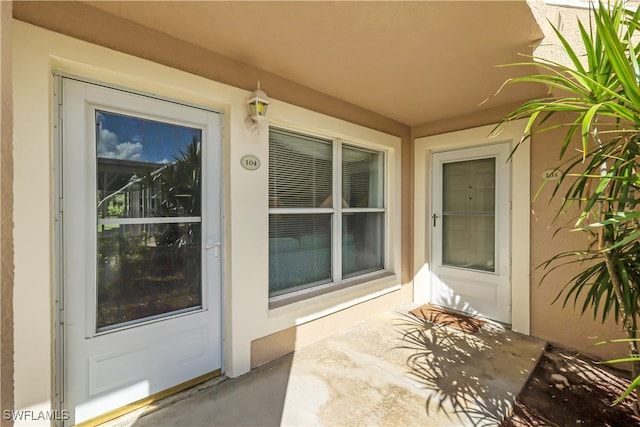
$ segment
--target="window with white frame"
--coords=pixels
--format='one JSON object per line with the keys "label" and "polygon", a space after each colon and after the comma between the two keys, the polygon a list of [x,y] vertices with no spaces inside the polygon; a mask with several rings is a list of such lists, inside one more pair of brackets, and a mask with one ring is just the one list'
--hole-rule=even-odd
{"label": "window with white frame", "polygon": [[347,279],[385,269],[385,221],[386,211],[384,187],[385,167],[385,153],[356,145],[337,139],[319,137],[272,127],[269,131],[269,294],[272,297],[323,285],[339,284]]}

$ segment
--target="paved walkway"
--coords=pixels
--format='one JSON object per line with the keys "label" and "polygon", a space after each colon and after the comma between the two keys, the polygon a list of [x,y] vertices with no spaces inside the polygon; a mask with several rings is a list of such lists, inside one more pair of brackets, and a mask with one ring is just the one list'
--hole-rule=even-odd
{"label": "paved walkway", "polygon": [[407,306],[375,317],[254,370],[243,376],[185,392],[181,395],[113,422],[109,426],[132,425],[136,427],[153,426],[335,426],[367,425],[388,426],[486,426],[499,424],[535,366],[544,348],[544,342],[506,330],[500,325],[490,323],[474,334],[467,334],[407,315]]}

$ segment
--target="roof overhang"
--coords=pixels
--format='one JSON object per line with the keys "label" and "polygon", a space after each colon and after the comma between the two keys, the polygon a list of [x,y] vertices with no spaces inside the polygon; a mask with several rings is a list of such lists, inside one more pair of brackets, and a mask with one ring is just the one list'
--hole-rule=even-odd
{"label": "roof overhang", "polygon": [[323,95],[329,105],[333,99],[354,106],[363,114],[371,113],[395,125],[423,129],[456,129],[452,121],[472,117],[484,117],[481,121],[490,121],[518,102],[542,94],[544,89],[536,86],[509,88],[493,96],[507,78],[532,71],[516,67],[498,67],[523,60],[521,54],[529,55],[543,35],[526,0],[508,1],[351,1],[250,2],[198,1],[130,1],[14,2],[14,16],[18,19],[89,41],[212,78],[251,91],[258,79],[270,97],[300,104],[305,92]]}

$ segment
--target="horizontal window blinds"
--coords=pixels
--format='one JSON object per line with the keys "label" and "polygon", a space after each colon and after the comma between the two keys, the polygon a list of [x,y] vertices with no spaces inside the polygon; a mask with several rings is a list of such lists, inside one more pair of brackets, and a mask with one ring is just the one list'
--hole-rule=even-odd
{"label": "horizontal window blinds", "polygon": [[383,180],[384,166],[384,157],[383,153],[353,147],[344,145],[342,149],[342,196],[348,206],[352,208],[384,208]]}
{"label": "horizontal window blinds", "polygon": [[345,144],[340,139],[333,140],[270,127],[269,138],[269,293],[272,297],[325,284],[339,283],[344,279],[384,269],[385,265],[385,152]]}
{"label": "horizontal window blinds", "polygon": [[304,208],[327,207],[325,202],[332,193],[333,141],[277,129],[271,129],[269,137],[269,194],[270,208]]}
{"label": "horizontal window blinds", "polygon": [[269,286],[270,296],[275,296],[280,294],[321,284],[331,282],[332,278],[332,271],[331,267],[332,259],[332,214],[291,214],[287,215],[271,214],[269,225]]}
{"label": "horizontal window blinds", "polygon": [[270,209],[295,208],[306,210],[299,214],[271,213],[269,224],[269,295],[274,296],[332,281],[332,214],[317,212],[317,208],[331,207],[333,180],[333,141],[278,129],[271,129],[269,136],[269,195]]}

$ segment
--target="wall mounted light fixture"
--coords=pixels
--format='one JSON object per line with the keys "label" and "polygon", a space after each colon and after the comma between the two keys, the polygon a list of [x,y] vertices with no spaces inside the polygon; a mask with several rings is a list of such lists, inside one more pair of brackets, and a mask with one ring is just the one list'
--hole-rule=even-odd
{"label": "wall mounted light fixture", "polygon": [[267,118],[268,108],[270,101],[266,93],[260,89],[260,83],[258,80],[257,85],[257,89],[252,93],[247,101],[249,112],[246,122],[250,130],[255,131],[263,120]]}

